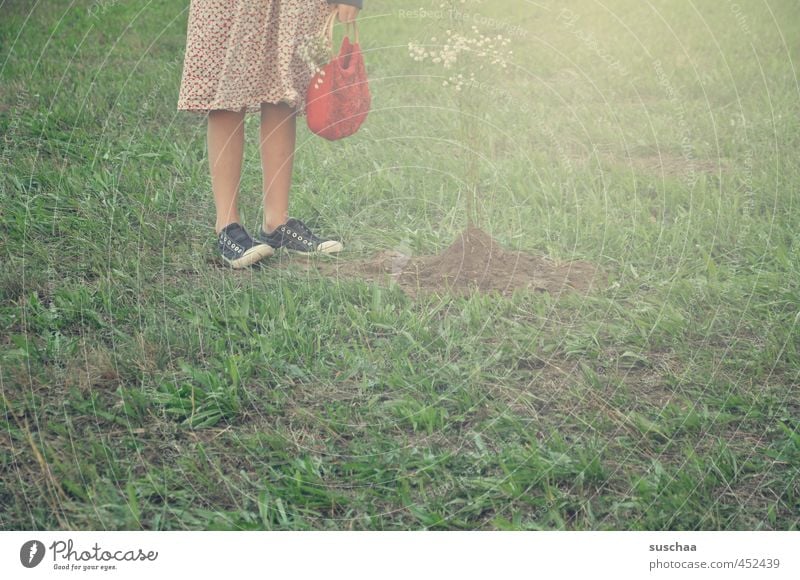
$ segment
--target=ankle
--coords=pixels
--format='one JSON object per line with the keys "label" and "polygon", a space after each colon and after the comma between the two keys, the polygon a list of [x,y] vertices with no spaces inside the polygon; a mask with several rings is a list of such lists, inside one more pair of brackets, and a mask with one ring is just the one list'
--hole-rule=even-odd
{"label": "ankle", "polygon": [[219,235],[223,229],[230,225],[234,223],[239,223],[239,219],[233,219],[226,222],[217,222],[215,225],[215,230],[217,235]]}
{"label": "ankle", "polygon": [[264,233],[269,234],[273,233],[281,224],[274,224],[262,223],[262,226]]}

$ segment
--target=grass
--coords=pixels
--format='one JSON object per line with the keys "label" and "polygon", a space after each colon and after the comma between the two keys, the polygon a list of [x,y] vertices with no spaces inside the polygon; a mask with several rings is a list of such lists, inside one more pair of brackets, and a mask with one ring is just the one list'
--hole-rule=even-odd
{"label": "grass", "polygon": [[[186,5],[165,0],[116,3],[42,1],[33,6],[6,0],[0,25],[0,228],[0,529],[798,529],[800,506],[800,235],[797,229],[800,128],[797,68],[800,27],[790,0],[753,5],[620,1],[570,3],[567,13],[555,2],[463,4],[464,14],[512,36],[515,64],[495,90],[498,103],[479,120],[485,147],[479,185],[485,229],[507,246],[562,259],[589,259],[611,275],[609,286],[585,296],[517,293],[509,300],[494,296],[408,298],[399,288],[315,276],[293,267],[230,272],[213,265],[213,207],[207,173],[204,120],[175,110],[185,41]],[[300,122],[292,211],[326,233],[342,237],[351,260],[380,248],[407,248],[416,255],[443,250],[465,225],[457,108],[442,84],[443,71],[409,59],[406,42],[428,40],[441,20],[409,16],[384,0],[373,0],[361,14],[361,33],[371,79],[374,110],[358,135],[334,144],[314,138]],[[260,181],[255,116],[249,118],[241,204],[246,226],[257,225]]]}

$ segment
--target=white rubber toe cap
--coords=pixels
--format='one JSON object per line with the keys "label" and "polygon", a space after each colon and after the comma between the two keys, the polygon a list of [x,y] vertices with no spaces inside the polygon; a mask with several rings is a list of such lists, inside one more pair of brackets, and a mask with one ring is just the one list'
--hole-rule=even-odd
{"label": "white rubber toe cap", "polygon": [[321,243],[317,246],[317,251],[323,253],[334,253],[339,252],[343,250],[343,245],[340,241],[329,240]]}

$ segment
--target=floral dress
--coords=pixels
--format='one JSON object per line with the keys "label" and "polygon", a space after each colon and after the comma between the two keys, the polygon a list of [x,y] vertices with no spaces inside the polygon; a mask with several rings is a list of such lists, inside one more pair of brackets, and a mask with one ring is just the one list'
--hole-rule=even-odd
{"label": "floral dress", "polygon": [[[286,102],[302,115],[304,111],[306,91],[314,71],[303,58],[301,46],[321,34],[326,17],[333,8],[328,0],[190,0],[186,47],[177,109],[205,114],[214,109],[251,112],[258,112],[262,102],[273,103]],[[361,0],[340,0],[340,3],[361,7]]]}

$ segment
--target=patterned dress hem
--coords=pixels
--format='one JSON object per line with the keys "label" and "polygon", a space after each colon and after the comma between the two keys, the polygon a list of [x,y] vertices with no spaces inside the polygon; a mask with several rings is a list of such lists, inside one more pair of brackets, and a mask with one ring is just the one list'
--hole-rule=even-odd
{"label": "patterned dress hem", "polygon": [[257,101],[258,105],[251,102],[240,105],[218,105],[194,104],[188,103],[179,105],[176,111],[202,114],[206,115],[213,110],[222,110],[235,112],[239,112],[252,113],[260,113],[261,109],[261,103],[274,104],[285,103],[295,108],[295,116],[305,116],[305,108],[295,101],[294,105],[291,101],[285,100],[280,100],[276,101],[273,99],[265,98]]}

